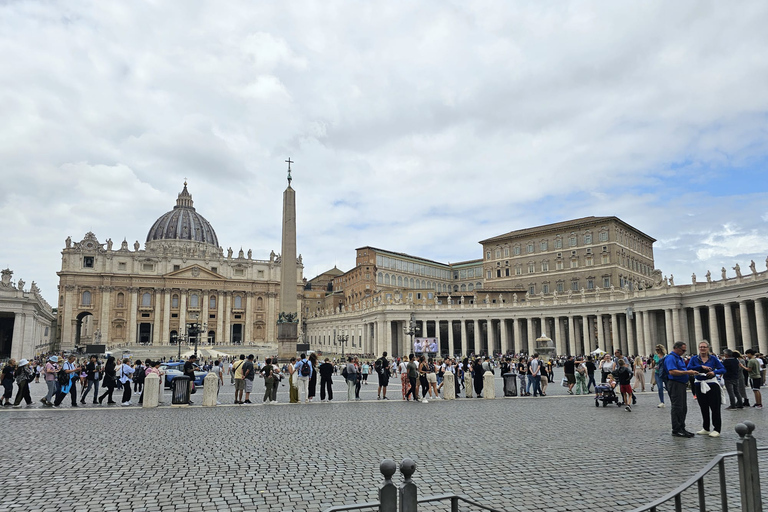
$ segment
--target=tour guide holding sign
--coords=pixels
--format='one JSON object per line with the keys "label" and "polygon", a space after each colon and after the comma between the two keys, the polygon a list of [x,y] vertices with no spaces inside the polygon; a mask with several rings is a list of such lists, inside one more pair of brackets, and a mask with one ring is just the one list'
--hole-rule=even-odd
{"label": "tour guide holding sign", "polygon": [[669,375],[667,383],[667,390],[670,398],[671,406],[672,436],[688,438],[695,437],[695,435],[685,429],[685,423],[687,412],[687,401],[686,390],[689,376],[699,374],[694,370],[687,370],[687,366],[682,356],[687,350],[686,343],[678,341],[674,343],[673,348],[669,355],[665,358],[664,362],[665,368]]}

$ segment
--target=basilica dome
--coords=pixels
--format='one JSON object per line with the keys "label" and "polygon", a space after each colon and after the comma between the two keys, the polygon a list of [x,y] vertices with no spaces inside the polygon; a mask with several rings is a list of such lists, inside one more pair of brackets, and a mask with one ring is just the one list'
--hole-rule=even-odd
{"label": "basilica dome", "polygon": [[146,241],[149,242],[165,240],[203,242],[219,248],[216,234],[211,225],[204,217],[195,211],[191,195],[187,189],[187,185],[185,181],[183,190],[178,196],[176,206],[170,211],[158,218],[149,231]]}

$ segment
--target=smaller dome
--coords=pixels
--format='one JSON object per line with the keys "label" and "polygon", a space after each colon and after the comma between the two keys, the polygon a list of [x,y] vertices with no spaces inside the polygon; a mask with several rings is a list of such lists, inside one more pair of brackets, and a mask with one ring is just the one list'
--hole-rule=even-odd
{"label": "smaller dome", "polygon": [[146,241],[170,240],[193,241],[206,243],[219,248],[217,237],[210,223],[201,215],[195,211],[191,194],[187,191],[187,184],[185,180],[183,190],[178,195],[176,206],[170,211],[158,218],[149,231]]}

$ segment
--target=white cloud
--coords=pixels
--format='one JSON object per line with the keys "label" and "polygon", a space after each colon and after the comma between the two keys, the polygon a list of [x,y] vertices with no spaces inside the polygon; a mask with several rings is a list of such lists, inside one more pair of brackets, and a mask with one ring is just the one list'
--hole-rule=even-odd
{"label": "white cloud", "polygon": [[[253,248],[257,258],[279,248],[280,204],[288,155],[296,161],[294,175],[299,201],[299,244],[309,277],[338,263],[342,269],[354,265],[354,246],[371,244],[447,262],[479,257],[477,240],[517,228],[586,215],[617,215],[657,238],[657,267],[682,276],[766,255],[766,178],[743,170],[767,160],[768,65],[762,53],[768,42],[764,25],[768,3],[744,2],[736,10],[725,4],[693,2],[623,4],[518,2],[509,4],[301,2],[287,4],[219,3],[201,0],[183,4],[45,3],[6,3],[0,9],[5,29],[0,36],[0,106],[5,121],[0,126],[0,225],[6,241],[0,260],[28,282],[35,278],[49,300],[54,296],[63,238],[93,229],[99,238],[143,240],[153,220],[171,208],[186,176],[198,210],[214,225],[223,246]],[[723,174],[739,186],[722,190]]]}

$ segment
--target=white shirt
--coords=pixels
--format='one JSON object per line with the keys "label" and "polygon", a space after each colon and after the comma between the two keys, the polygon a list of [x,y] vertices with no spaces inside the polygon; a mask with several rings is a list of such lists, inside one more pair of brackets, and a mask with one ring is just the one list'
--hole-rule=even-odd
{"label": "white shirt", "polygon": [[126,364],[122,364],[120,372],[121,376],[119,381],[124,384],[129,381],[131,381],[131,375],[135,372],[134,368],[133,368]]}

